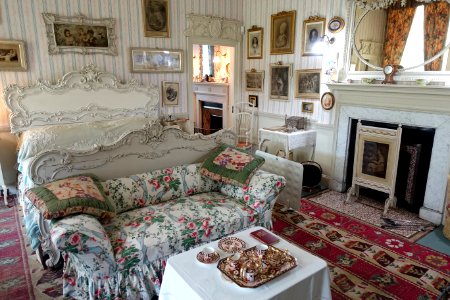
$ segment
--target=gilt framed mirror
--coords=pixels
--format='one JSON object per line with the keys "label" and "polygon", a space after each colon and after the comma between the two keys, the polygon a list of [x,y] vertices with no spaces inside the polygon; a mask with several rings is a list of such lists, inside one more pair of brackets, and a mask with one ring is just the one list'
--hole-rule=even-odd
{"label": "gilt framed mirror", "polygon": [[348,78],[369,77],[381,78],[383,68],[387,65],[397,65],[399,70],[398,76],[406,80],[431,76],[438,78],[444,77],[449,79],[450,73],[450,61],[449,57],[450,39],[449,25],[450,9],[450,0],[349,0],[348,13],[349,20],[347,29],[344,67]]}

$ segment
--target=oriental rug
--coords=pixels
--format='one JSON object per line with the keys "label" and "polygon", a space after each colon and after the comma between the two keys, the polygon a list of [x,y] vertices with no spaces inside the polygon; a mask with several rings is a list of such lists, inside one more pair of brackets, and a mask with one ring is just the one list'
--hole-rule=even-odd
{"label": "oriental rug", "polygon": [[43,269],[42,265],[38,262],[24,234],[21,209],[20,205],[16,203],[16,197],[13,196],[8,199],[9,204],[7,207],[1,200],[0,209],[0,299],[22,300],[33,299],[62,299],[62,269],[57,270]]}
{"label": "oriental rug", "polygon": [[[352,197],[350,203],[343,203],[348,194],[330,190],[323,193],[307,198],[314,202],[336,210],[347,215],[352,216],[364,222],[380,227],[386,224],[382,218],[384,207],[384,203],[362,196],[360,196],[357,200],[356,197]],[[435,228],[434,224],[422,219],[420,219],[418,215],[401,208],[389,208],[386,217],[397,222],[404,224],[405,226],[394,228],[386,228],[387,231],[400,235],[409,239],[409,241],[414,242]],[[413,226],[408,226],[408,224],[413,224]]]}
{"label": "oriental rug", "polygon": [[282,210],[283,206],[276,204],[273,212],[274,222],[274,232],[296,245],[326,260],[328,264],[333,298],[334,299],[438,299],[442,291],[450,282],[450,256],[438,252],[423,246],[410,242],[405,238],[390,233],[379,228],[352,218],[308,200],[302,199],[300,212]]}

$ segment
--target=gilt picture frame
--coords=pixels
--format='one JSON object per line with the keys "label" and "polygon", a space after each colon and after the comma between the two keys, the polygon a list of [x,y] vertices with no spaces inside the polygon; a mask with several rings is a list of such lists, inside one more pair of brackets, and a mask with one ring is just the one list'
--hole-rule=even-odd
{"label": "gilt picture frame", "polygon": [[257,108],[258,106],[258,95],[251,95],[247,96],[249,97],[248,103],[249,101],[249,106],[253,108]]}
{"label": "gilt picture frame", "polygon": [[253,69],[249,71],[246,71],[245,78],[246,91],[248,91],[263,92],[264,86],[264,71],[257,71]]}
{"label": "gilt picture frame", "polygon": [[314,111],[314,103],[312,102],[302,102],[301,105],[301,109],[302,113],[311,113],[311,115]]}
{"label": "gilt picture frame", "polygon": [[294,53],[295,37],[296,10],[294,10],[292,11],[283,11],[278,13],[271,16],[271,26],[270,49],[270,54],[290,54]]}
{"label": "gilt picture frame", "polygon": [[15,40],[0,40],[0,71],[27,71],[27,63],[25,51],[25,45],[23,41]]}
{"label": "gilt picture frame", "polygon": [[50,13],[42,13],[45,24],[48,44],[48,53],[52,55],[68,53],[91,54],[99,53],[109,55],[116,55],[118,54],[115,42],[116,37],[115,32],[115,19],[111,18],[104,18],[94,19],[83,15],[69,16],[62,16]]}
{"label": "gilt picture frame", "polygon": [[262,59],[263,55],[263,28],[261,27],[253,26],[253,27],[247,30],[247,58],[250,59]]}
{"label": "gilt picture frame", "polygon": [[162,84],[162,105],[165,106],[178,106],[179,104],[180,85],[179,82],[175,82],[163,81]]}
{"label": "gilt picture frame", "polygon": [[319,99],[320,95],[321,70],[322,69],[304,69],[302,70],[296,70],[295,75],[295,97],[300,98]]}
{"label": "gilt picture frame", "polygon": [[170,37],[170,0],[142,0],[143,22],[144,33],[145,37],[166,38]]}
{"label": "gilt picture frame", "polygon": [[292,71],[292,64],[270,64],[270,99],[277,100],[289,100],[290,82]]}
{"label": "gilt picture frame", "polygon": [[139,73],[176,73],[183,72],[184,66],[184,57],[183,50],[164,50],[160,49],[144,48],[134,47],[130,49],[130,72]]}
{"label": "gilt picture frame", "polygon": [[323,36],[325,32],[325,25],[326,19],[316,16],[311,17],[303,22],[303,29],[302,52],[302,56],[319,56],[323,55],[323,50],[321,46],[321,41]]}
{"label": "gilt picture frame", "polygon": [[321,105],[324,110],[331,110],[334,106],[335,102],[335,98],[333,94],[330,92],[326,92],[322,95],[321,100]]}

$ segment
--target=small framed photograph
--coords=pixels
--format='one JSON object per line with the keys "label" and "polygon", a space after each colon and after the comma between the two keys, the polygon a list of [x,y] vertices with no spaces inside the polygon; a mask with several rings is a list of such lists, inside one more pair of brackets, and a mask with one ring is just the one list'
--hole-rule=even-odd
{"label": "small framed photograph", "polygon": [[295,98],[308,98],[319,99],[320,95],[320,87],[321,69],[306,69],[302,70],[296,70],[295,83],[296,84],[295,89]]}
{"label": "small framed photograph", "polygon": [[0,40],[0,71],[27,71],[27,64],[26,60],[24,42],[15,40]]}
{"label": "small framed photograph", "polygon": [[183,50],[167,50],[144,48],[130,48],[130,72],[144,73],[151,72],[173,72],[183,72]]}
{"label": "small framed photograph", "polygon": [[301,111],[304,113],[313,113],[314,111],[314,103],[312,102],[302,102],[301,107]]}
{"label": "small framed photograph", "polygon": [[270,54],[290,54],[294,53],[296,11],[287,11],[289,12],[284,11],[277,14],[271,15],[271,27],[270,50]]}
{"label": "small framed photograph", "polygon": [[289,98],[290,83],[291,71],[291,64],[281,65],[283,64],[271,64],[270,67],[270,98],[278,100],[288,100]]}
{"label": "small framed photograph", "polygon": [[327,92],[323,94],[321,98],[321,105],[324,110],[329,110],[333,108],[334,106],[335,100],[334,96],[331,92]]}
{"label": "small framed photograph", "polygon": [[303,56],[318,56],[323,55],[322,43],[321,41],[325,31],[325,25],[326,19],[319,17],[311,17],[303,22],[303,30],[302,53]]}
{"label": "small framed photograph", "polygon": [[328,22],[328,30],[332,33],[337,33],[341,31],[344,27],[345,26],[345,22],[342,18],[335,16]]}
{"label": "small framed photograph", "polygon": [[263,51],[263,28],[261,27],[253,26],[252,28],[248,29],[247,34],[247,58],[250,59],[262,59]]}
{"label": "small framed photograph", "polygon": [[264,75],[264,71],[260,71],[253,70],[249,71],[246,71],[245,81],[246,83],[246,90],[249,91],[263,92]]}
{"label": "small framed photograph", "polygon": [[77,53],[84,54],[90,54],[99,53],[111,55],[117,55],[118,53],[115,44],[115,20],[111,18],[92,19],[83,15],[71,16],[61,16],[49,13],[42,13],[46,29],[48,44],[48,50],[49,54]]}
{"label": "small framed photograph", "polygon": [[159,37],[166,38],[170,37],[170,13],[169,0],[142,0],[142,5],[144,28],[144,35],[147,37]]}
{"label": "small framed photograph", "polygon": [[179,82],[173,82],[163,81],[162,84],[162,102],[163,106],[175,106],[179,105],[179,90],[180,92],[179,86]]}
{"label": "small framed photograph", "polygon": [[249,95],[249,106],[253,108],[257,108],[258,106],[258,96],[256,95]]}

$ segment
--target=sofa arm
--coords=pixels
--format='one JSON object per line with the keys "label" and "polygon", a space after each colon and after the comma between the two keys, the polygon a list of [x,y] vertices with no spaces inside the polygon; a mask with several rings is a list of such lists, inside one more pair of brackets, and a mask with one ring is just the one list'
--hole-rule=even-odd
{"label": "sofa arm", "polygon": [[272,223],[271,219],[272,215],[272,210],[278,195],[282,191],[286,184],[285,177],[259,170],[254,175],[247,186],[242,187],[230,184],[224,184],[220,187],[220,191],[224,194],[244,201],[250,207],[258,212],[260,225],[270,229],[272,228]]}
{"label": "sofa arm", "polygon": [[52,227],[50,232],[52,241],[57,248],[63,253],[64,261],[70,260],[77,265],[77,268],[81,268],[93,278],[103,278],[113,273],[116,269],[116,264],[113,253],[110,240],[103,227],[96,218],[88,215],[81,214],[64,218],[52,223]]}

